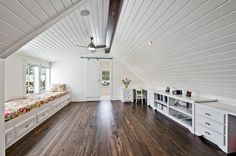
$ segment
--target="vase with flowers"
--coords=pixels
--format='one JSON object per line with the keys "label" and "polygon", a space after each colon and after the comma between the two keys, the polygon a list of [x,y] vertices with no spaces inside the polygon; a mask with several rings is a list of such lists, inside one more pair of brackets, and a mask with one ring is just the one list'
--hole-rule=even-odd
{"label": "vase with flowers", "polygon": [[124,83],[125,89],[128,89],[129,84],[132,82],[130,79],[126,78],[124,79],[122,79],[122,80],[123,85]]}

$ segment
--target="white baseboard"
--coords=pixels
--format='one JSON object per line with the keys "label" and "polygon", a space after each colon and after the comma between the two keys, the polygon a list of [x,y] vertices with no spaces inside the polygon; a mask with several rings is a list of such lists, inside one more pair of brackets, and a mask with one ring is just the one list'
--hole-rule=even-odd
{"label": "white baseboard", "polygon": [[121,98],[117,96],[116,98],[115,96],[110,99],[112,100],[121,100]]}
{"label": "white baseboard", "polygon": [[71,100],[71,102],[83,102],[87,101],[87,98],[85,97],[72,97]]}
{"label": "white baseboard", "polygon": [[[80,102],[93,101],[98,101],[101,99],[89,99],[85,97],[72,97],[71,100],[71,102]],[[112,97],[111,100],[121,100],[121,98],[119,97]]]}

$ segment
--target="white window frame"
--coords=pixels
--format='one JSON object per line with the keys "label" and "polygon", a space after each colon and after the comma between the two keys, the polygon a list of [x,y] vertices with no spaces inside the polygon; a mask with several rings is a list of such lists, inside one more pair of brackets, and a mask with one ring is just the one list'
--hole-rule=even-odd
{"label": "white window frame", "polygon": [[[33,67],[38,67],[37,73],[36,74],[34,69],[33,71],[34,79],[34,85],[33,87],[34,93],[31,94],[36,94],[46,92],[50,90],[51,82],[51,68],[49,67],[44,66],[35,64],[28,62],[27,61],[25,68],[26,66],[25,71],[26,71],[26,68],[27,70],[29,64]],[[48,74],[48,78],[46,78],[48,82],[49,83],[45,86],[45,90],[41,90],[41,69],[43,68],[48,69],[48,73],[46,73],[46,75]],[[26,85],[25,88],[25,94],[30,94],[32,93],[27,93],[26,89]],[[26,73],[25,74],[25,84],[26,82]]]}

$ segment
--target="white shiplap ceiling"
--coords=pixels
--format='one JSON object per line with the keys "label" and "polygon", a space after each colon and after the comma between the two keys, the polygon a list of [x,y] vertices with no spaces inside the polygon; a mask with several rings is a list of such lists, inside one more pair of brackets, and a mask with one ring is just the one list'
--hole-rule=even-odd
{"label": "white shiplap ceiling", "polygon": [[[185,89],[208,94],[233,98],[236,98],[236,0],[124,0],[112,47],[111,48],[111,53],[128,67],[140,78],[149,85],[161,87],[167,86]],[[105,30],[107,22],[109,0],[88,0],[83,5],[30,42],[20,49],[19,52],[31,56],[50,61],[54,61],[73,56],[78,56],[89,52],[85,49],[72,46],[75,44],[87,45],[89,42],[89,37],[94,36],[95,40],[95,44],[105,44]],[[0,0],[0,54],[19,40],[33,31],[60,13],[66,11],[69,7],[74,5],[79,0]],[[79,13],[82,9],[88,9],[92,14],[88,17],[81,17]],[[147,44],[149,41],[153,42],[151,46]]]}
{"label": "white shiplap ceiling", "polygon": [[[113,55],[118,58],[148,84],[154,86],[164,87],[168,86],[186,89],[208,94],[235,98],[236,94],[236,0],[129,0],[124,2],[117,28],[111,51]],[[149,41],[153,42],[151,46],[147,45]]]}
{"label": "white shiplap ceiling", "polygon": [[[88,45],[90,41],[90,37],[93,36],[95,45],[101,44],[105,44],[105,32],[108,14],[109,0],[84,0],[83,4],[70,14],[61,20],[44,32],[18,50],[18,53],[35,57],[48,61],[56,61],[68,57],[78,56],[88,52],[86,48],[75,47],[74,44],[84,45]],[[32,32],[42,25],[46,23],[55,16],[65,11],[80,0],[6,0],[0,0],[0,5],[1,9],[0,14],[0,54],[18,41]],[[90,11],[90,15],[86,17],[80,16],[80,11],[86,9]]]}
{"label": "white shiplap ceiling", "polygon": [[61,13],[77,2],[79,0],[61,0],[63,1],[57,0],[0,0],[0,54],[11,47],[19,41],[49,21],[53,18]]}

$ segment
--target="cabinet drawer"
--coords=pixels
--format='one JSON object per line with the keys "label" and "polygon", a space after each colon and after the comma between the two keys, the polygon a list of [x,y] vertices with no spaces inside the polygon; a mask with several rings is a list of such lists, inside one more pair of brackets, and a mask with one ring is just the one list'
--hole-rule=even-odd
{"label": "cabinet drawer", "polygon": [[7,148],[15,139],[15,134],[14,127],[11,128],[7,130],[6,129],[5,136],[5,142]]}
{"label": "cabinet drawer", "polygon": [[225,145],[225,140],[224,135],[218,133],[212,130],[202,126],[200,124],[196,124],[196,130],[197,134],[199,134],[203,136],[203,137],[219,146],[221,146]]}
{"label": "cabinet drawer", "polygon": [[224,114],[214,109],[208,108],[210,107],[206,107],[198,106],[196,104],[196,114],[203,117],[204,118],[210,119],[210,120],[218,122],[223,124],[224,122]]}
{"label": "cabinet drawer", "polygon": [[49,108],[47,108],[37,114],[38,120],[39,124],[40,123],[47,119],[49,116],[50,115]]}
{"label": "cabinet drawer", "polygon": [[20,123],[15,126],[16,130],[16,137],[20,137],[27,133],[28,132],[35,127],[37,123],[36,121],[36,117],[35,115],[30,118]]}
{"label": "cabinet drawer", "polygon": [[63,106],[63,102],[58,102],[53,105],[55,111],[56,111],[60,110]]}
{"label": "cabinet drawer", "polygon": [[224,124],[221,124],[213,121],[206,118],[200,117],[202,116],[197,115],[196,118],[196,123],[201,125],[205,127],[215,131],[221,134],[224,134]]}

